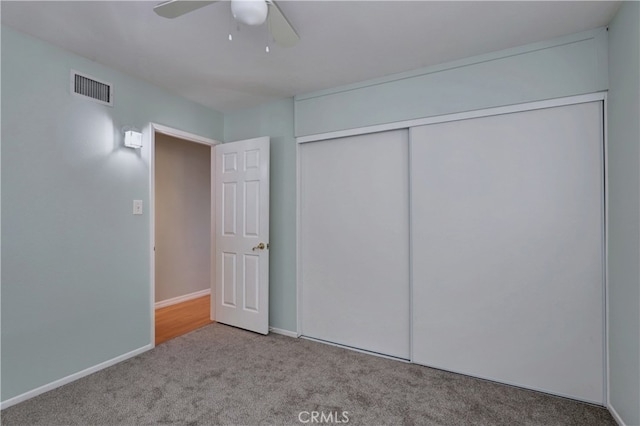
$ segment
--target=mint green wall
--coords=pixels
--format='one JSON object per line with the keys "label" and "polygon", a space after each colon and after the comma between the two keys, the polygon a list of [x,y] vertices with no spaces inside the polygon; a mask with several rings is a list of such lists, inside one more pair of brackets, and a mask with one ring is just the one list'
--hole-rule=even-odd
{"label": "mint green wall", "polygon": [[276,101],[258,107],[225,114],[224,121],[224,141],[228,142],[262,136],[271,136],[270,191],[270,314],[269,325],[273,327],[295,332],[297,328],[296,321],[296,144],[293,133],[293,98]]}
{"label": "mint green wall", "polygon": [[610,89],[608,97],[609,228],[609,281],[610,403],[626,425],[640,425],[640,177],[640,3],[635,1],[623,3],[609,27],[609,65]]}
{"label": "mint green wall", "polygon": [[[120,147],[119,129],[126,124],[144,128],[151,121],[226,142],[266,135],[271,137],[271,198],[270,327],[296,331],[296,152],[294,122],[299,136],[501,105],[593,92],[608,89],[607,34],[601,29],[382,79],[287,99],[224,115],[167,93],[161,89],[4,27],[2,31],[2,365],[2,401],[150,343],[149,268],[149,217],[131,215],[132,199],[143,199],[148,212],[148,146],[139,153]],[[614,264],[612,283],[618,278],[618,299],[612,301],[612,320],[617,368],[611,387],[613,403],[636,424],[638,382],[624,377],[630,356],[625,355],[628,338],[636,349],[639,331],[626,321],[638,318],[638,256],[625,255],[627,248],[639,251],[625,230],[638,228],[638,133],[626,109],[639,107],[637,99],[628,99],[638,72],[630,49],[637,49],[638,3],[624,5],[611,27],[612,71],[609,122],[610,164],[612,212],[610,245]],[[110,108],[69,96],[69,73],[70,67],[115,84],[115,108]]]}
{"label": "mint green wall", "polygon": [[606,29],[602,28],[547,41],[510,49],[370,81],[308,94],[295,96],[296,136],[302,136],[473,110],[602,91],[608,88],[607,67],[607,38]]}
{"label": "mint green wall", "polygon": [[[155,122],[219,140],[223,139],[223,116],[219,113],[168,93],[158,88],[3,26],[1,35],[2,165],[2,298],[1,303],[2,339],[2,401],[150,344],[150,247],[148,146],[139,152],[121,146],[120,129],[127,124],[141,128]],[[115,84],[115,104],[112,108],[71,96],[69,90],[71,68]],[[145,215],[132,216],[132,199],[144,200]]]}

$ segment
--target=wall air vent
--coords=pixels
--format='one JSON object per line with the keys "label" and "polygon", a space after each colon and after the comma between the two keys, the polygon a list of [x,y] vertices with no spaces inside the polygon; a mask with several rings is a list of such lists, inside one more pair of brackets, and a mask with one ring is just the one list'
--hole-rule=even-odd
{"label": "wall air vent", "polygon": [[75,95],[85,97],[105,105],[113,106],[113,88],[112,84],[100,81],[88,75],[72,70],[71,73],[71,92]]}

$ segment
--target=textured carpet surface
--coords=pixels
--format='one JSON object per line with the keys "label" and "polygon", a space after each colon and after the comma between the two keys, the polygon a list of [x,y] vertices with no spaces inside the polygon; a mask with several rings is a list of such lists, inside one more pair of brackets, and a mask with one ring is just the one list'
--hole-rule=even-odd
{"label": "textured carpet surface", "polygon": [[141,355],[2,411],[2,425],[145,425],[160,424],[201,425],[318,424],[343,423],[363,425],[616,425],[605,409],[565,399],[441,371],[364,354],[315,342],[276,335],[263,336],[219,324],[213,324],[161,345]]}

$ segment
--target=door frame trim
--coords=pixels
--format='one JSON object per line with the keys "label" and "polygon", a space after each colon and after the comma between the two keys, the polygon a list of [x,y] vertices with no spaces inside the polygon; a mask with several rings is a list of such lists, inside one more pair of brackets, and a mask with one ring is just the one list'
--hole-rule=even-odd
{"label": "door frame trim", "polygon": [[[149,213],[149,229],[150,233],[149,260],[149,266],[150,278],[149,282],[150,296],[149,304],[150,308],[150,342],[151,348],[155,347],[155,135],[157,133],[177,138],[185,141],[197,143],[213,147],[223,142],[205,137],[199,135],[163,125],[151,122],[146,133],[146,138],[149,148],[149,204],[147,209]],[[211,197],[211,233],[212,253],[215,248],[215,197]],[[214,313],[215,302],[213,299],[215,296],[212,291],[211,311],[210,316],[211,320],[215,320],[215,311]],[[215,264],[211,262],[210,288],[211,288],[215,277],[213,271]],[[212,173],[211,178],[211,184],[213,185],[214,174]],[[211,164],[212,171],[214,170],[215,164]]]}

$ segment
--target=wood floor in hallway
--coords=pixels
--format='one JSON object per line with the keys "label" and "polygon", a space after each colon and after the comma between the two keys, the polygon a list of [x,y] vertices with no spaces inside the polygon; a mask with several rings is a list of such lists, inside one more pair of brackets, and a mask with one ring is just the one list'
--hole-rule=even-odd
{"label": "wood floor in hallway", "polygon": [[161,308],[155,309],[155,344],[158,345],[171,339],[190,332],[204,326],[213,323],[210,319],[210,294],[199,298],[190,300],[173,305]]}

